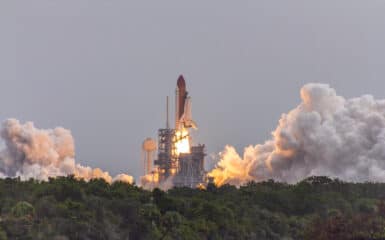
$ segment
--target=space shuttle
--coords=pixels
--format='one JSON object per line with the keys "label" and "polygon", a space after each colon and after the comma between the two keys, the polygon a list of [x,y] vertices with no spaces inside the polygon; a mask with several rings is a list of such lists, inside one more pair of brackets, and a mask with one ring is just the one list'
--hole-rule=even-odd
{"label": "space shuttle", "polygon": [[180,130],[184,128],[186,129],[191,128],[197,129],[197,127],[196,123],[192,120],[191,103],[191,98],[188,96],[188,92],[186,90],[186,83],[183,76],[181,75],[180,75],[177,81],[176,96],[175,103],[176,101],[175,114],[176,112],[175,121],[175,129]]}

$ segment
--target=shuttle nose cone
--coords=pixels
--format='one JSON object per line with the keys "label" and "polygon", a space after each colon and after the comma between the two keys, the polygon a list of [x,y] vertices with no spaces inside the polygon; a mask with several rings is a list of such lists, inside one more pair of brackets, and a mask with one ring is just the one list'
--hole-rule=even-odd
{"label": "shuttle nose cone", "polygon": [[186,88],[186,85],[183,75],[180,75],[177,82],[177,85],[179,89],[183,89]]}

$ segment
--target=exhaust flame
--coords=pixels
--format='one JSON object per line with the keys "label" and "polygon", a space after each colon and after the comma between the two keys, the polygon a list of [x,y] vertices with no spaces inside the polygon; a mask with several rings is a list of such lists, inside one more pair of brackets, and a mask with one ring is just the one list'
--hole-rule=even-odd
{"label": "exhaust flame", "polygon": [[337,95],[335,90],[324,84],[307,84],[301,90],[301,97],[302,101],[297,107],[281,117],[278,126],[272,134],[272,139],[260,144],[245,148],[242,158],[233,147],[229,146],[219,155],[220,159],[215,168],[209,174],[217,185],[228,184],[241,185],[251,180],[260,181],[271,179],[275,179],[280,181],[295,182],[312,175],[322,175],[339,178],[348,181],[385,181],[385,100],[375,100],[370,94],[358,98],[346,99]]}
{"label": "exhaust flame", "polygon": [[1,137],[5,144],[4,148],[0,150],[0,177],[19,177],[23,180],[27,180],[31,178],[42,180],[46,180],[50,177],[73,175],[78,178],[89,180],[95,178],[102,178],[110,183],[114,181],[121,181],[131,183],[134,181],[133,177],[125,174],[120,174],[113,179],[108,172],[105,172],[98,168],[94,169],[80,165],[75,162],[75,152],[74,141],[70,131],[63,128],[57,128],[50,130],[44,130],[35,128],[32,122],[21,124],[17,119],[8,119],[3,123],[1,131]]}
{"label": "exhaust flame", "polygon": [[183,153],[190,153],[190,146],[189,133],[187,129],[184,128],[181,130],[176,131],[175,136],[175,147],[176,155],[179,155]]}
{"label": "exhaust flame", "polygon": [[[173,179],[178,170],[175,168],[169,168],[170,176],[165,180],[161,179],[161,175],[164,175],[165,171],[164,169],[155,168],[152,172],[146,175],[141,177],[141,186],[146,189],[153,189],[155,186],[161,189],[166,190],[170,189],[173,185]],[[173,145],[174,143],[173,149],[171,153],[171,157],[174,161],[180,154],[186,154],[190,153],[191,149],[190,144],[190,138],[188,129],[184,128],[180,130],[175,131],[173,138]]]}

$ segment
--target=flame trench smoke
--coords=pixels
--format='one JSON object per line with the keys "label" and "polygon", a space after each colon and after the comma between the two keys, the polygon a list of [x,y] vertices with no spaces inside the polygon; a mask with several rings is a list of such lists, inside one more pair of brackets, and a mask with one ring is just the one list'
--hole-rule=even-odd
{"label": "flame trench smoke", "polygon": [[119,174],[113,179],[109,174],[98,168],[94,169],[76,164],[75,159],[75,152],[74,141],[70,131],[63,128],[56,128],[52,130],[44,130],[35,128],[32,122],[28,122],[22,125],[17,119],[9,119],[4,122],[0,133],[5,145],[0,151],[0,177],[19,177],[23,180],[27,180],[31,178],[42,180],[46,180],[50,177],[65,176],[71,174],[78,178],[82,178],[88,180],[95,178],[102,178],[110,183],[114,181],[133,182],[133,177],[123,174]]}
{"label": "flame trench smoke", "polygon": [[259,181],[273,178],[280,181],[295,182],[312,175],[323,175],[338,178],[349,181],[385,181],[385,100],[375,100],[370,94],[358,98],[346,99],[337,95],[335,90],[324,84],[307,84],[301,90],[301,103],[287,114],[283,114],[275,131],[272,132],[272,139],[262,144],[246,147],[242,158],[233,147],[227,145],[220,155],[220,160],[215,168],[208,174],[214,178],[216,184],[221,185],[226,183],[240,185],[252,180]]}

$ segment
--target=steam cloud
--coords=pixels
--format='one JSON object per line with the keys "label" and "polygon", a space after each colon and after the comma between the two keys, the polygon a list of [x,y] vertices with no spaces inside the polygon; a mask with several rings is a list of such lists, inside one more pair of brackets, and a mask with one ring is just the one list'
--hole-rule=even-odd
{"label": "steam cloud", "polygon": [[312,175],[323,175],[338,178],[349,181],[385,181],[385,100],[375,100],[370,94],[358,98],[346,99],[337,95],[335,90],[324,84],[307,84],[301,90],[301,104],[287,114],[283,114],[275,131],[272,132],[272,139],[262,144],[246,147],[242,158],[232,146],[226,146],[224,151],[220,155],[220,160],[217,164],[216,168],[209,173],[218,185],[226,183],[239,185],[251,180],[259,181],[272,178],[280,181],[295,182]]}
{"label": "steam cloud", "polygon": [[76,164],[75,159],[75,152],[74,141],[70,131],[63,128],[56,128],[52,130],[43,130],[35,128],[32,122],[28,122],[22,125],[17,119],[9,119],[4,122],[0,133],[5,144],[4,148],[0,150],[0,177],[20,177],[23,181],[32,178],[40,180],[46,180],[50,177],[66,176],[71,174],[78,178],[82,178],[88,180],[95,178],[102,178],[109,182],[116,181],[133,182],[133,177],[125,174],[120,174],[113,179],[108,172],[105,172],[98,168],[94,169]]}

